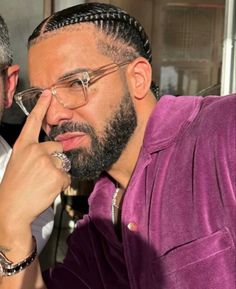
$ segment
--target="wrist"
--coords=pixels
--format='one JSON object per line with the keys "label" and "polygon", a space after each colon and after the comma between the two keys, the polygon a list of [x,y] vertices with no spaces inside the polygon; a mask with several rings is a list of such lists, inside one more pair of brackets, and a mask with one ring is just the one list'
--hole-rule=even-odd
{"label": "wrist", "polygon": [[13,260],[6,256],[5,252],[2,252],[0,249],[0,276],[11,276],[16,274],[27,268],[35,259],[37,255],[37,248],[36,241],[34,237],[32,237],[33,245],[32,251],[23,259],[20,260],[16,262],[12,261]]}
{"label": "wrist", "polygon": [[8,226],[8,227],[0,225],[0,248],[2,252],[4,252],[7,257],[8,258],[14,262],[16,262],[20,260],[26,256],[31,252],[33,245],[31,229],[30,227],[24,230],[25,229],[19,227],[13,228],[15,226]]}

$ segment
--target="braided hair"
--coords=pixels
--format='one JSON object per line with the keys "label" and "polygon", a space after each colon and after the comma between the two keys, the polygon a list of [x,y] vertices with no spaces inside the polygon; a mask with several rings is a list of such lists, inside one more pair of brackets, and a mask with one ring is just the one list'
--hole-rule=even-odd
{"label": "braided hair", "polygon": [[[121,49],[118,53],[112,49],[103,49],[108,54],[113,52],[114,55],[119,55],[128,60],[132,60],[139,56],[146,58],[151,64],[152,58],[151,46],[147,35],[141,24],[133,17],[126,12],[119,8],[110,4],[98,3],[86,3],[71,7],[55,13],[44,20],[33,32],[28,41],[28,46],[30,46],[45,36],[49,33],[73,24],[85,23],[92,23],[105,34],[120,42],[126,46],[125,51]],[[152,80],[151,88],[156,97],[158,94],[158,89],[156,84]]]}

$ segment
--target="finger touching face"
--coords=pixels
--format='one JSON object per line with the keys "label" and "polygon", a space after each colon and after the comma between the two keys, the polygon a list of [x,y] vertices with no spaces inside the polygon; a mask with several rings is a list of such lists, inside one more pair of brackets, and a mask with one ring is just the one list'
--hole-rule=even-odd
{"label": "finger touching face", "polygon": [[51,94],[48,90],[48,92],[43,93],[39,99],[36,106],[34,108],[28,117],[18,139],[18,141],[23,141],[25,145],[36,142],[38,142],[39,135],[42,127],[43,121],[50,103],[51,99]]}

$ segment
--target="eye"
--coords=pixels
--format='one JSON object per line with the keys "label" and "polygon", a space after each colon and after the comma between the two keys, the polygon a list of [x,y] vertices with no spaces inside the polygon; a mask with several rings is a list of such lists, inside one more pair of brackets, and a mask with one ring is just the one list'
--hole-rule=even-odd
{"label": "eye", "polygon": [[67,81],[66,85],[68,88],[81,89],[83,86],[82,80],[79,78],[75,78],[70,80],[68,81]]}
{"label": "eye", "polygon": [[68,84],[69,87],[76,87],[74,88],[78,87],[82,87],[83,85],[82,80],[79,78],[73,78],[75,79],[71,79]]}

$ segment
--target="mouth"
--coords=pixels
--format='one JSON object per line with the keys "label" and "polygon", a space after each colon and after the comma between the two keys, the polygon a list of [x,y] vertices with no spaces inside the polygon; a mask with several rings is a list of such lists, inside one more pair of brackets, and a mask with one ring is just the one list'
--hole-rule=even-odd
{"label": "mouth", "polygon": [[88,136],[86,133],[80,132],[69,132],[56,136],[54,140],[61,143],[63,147],[63,151],[67,151],[71,150],[76,149],[83,145],[84,146],[88,140]]}

